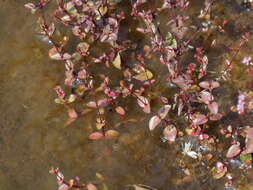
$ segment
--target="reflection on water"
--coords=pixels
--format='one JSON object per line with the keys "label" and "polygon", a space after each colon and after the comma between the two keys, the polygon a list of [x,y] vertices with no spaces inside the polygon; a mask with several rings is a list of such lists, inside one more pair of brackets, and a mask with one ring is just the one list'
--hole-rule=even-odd
{"label": "reflection on water", "polygon": [[[56,186],[54,177],[47,173],[51,166],[59,167],[67,177],[79,176],[85,182],[97,183],[96,172],[104,176],[104,182],[110,190],[122,188],[126,185],[139,183],[149,185],[161,189],[223,189],[224,180],[214,180],[206,170],[199,162],[183,156],[181,152],[181,143],[185,139],[179,139],[177,145],[170,145],[161,141],[159,131],[152,134],[147,130],[147,121],[149,117],[145,117],[137,109],[133,119],[143,122],[132,122],[118,126],[118,130],[122,132],[119,138],[111,140],[103,140],[92,143],[87,137],[92,130],[92,118],[83,118],[78,120],[69,128],[64,128],[66,114],[63,106],[54,104],[54,95],[53,88],[62,82],[63,66],[57,62],[50,61],[47,57],[47,45],[35,38],[34,31],[35,20],[23,7],[24,1],[11,0],[7,1],[0,0],[0,22],[1,26],[0,33],[0,96],[0,190],[18,190],[37,190],[54,189]],[[249,30],[252,24],[252,14],[243,12],[235,2],[221,1],[214,11],[219,16],[235,22],[228,24],[230,36],[217,35],[217,41],[228,44],[238,39],[241,32]],[[218,93],[218,97],[224,100],[224,108],[235,101],[234,95],[237,91],[228,86]],[[217,62],[222,60],[224,49],[221,43],[216,49],[208,52],[214,71],[218,67]],[[239,73],[234,73],[235,88],[238,88],[248,80]],[[178,166],[183,159],[191,173],[192,177],[184,178],[185,174]],[[215,36],[205,34],[199,40],[204,41],[207,47]],[[200,6],[197,1],[193,1],[192,13],[198,15]],[[241,53],[240,57],[250,54],[252,43],[249,43],[248,52]],[[243,189],[253,189],[250,184]],[[248,124],[247,121],[240,121],[236,123],[240,123]],[[107,190],[104,185],[101,189]]]}

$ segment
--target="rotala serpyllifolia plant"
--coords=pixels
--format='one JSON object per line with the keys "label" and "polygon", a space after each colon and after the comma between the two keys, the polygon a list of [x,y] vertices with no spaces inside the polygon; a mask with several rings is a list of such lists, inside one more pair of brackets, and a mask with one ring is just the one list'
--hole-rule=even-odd
{"label": "rotala serpyllifolia plant", "polygon": [[[38,15],[39,35],[50,44],[49,57],[65,65],[65,86],[55,86],[57,97],[54,102],[67,106],[69,118],[67,126],[80,117],[84,117],[90,112],[95,112],[97,116],[95,120],[96,128],[88,137],[93,140],[115,137],[120,133],[109,125],[106,116],[109,109],[122,118],[126,118],[130,111],[126,107],[125,102],[134,98],[137,106],[145,113],[152,115],[149,120],[149,130],[153,130],[159,125],[163,126],[164,141],[175,142],[178,132],[177,120],[185,120],[187,134],[196,136],[200,139],[206,139],[210,138],[205,132],[207,123],[221,119],[222,115],[219,111],[219,106],[213,92],[216,88],[220,87],[221,80],[227,80],[228,74],[232,68],[231,63],[241,48],[245,45],[249,37],[248,33],[243,34],[238,48],[230,61],[226,60],[224,68],[218,77],[210,78],[208,68],[209,61],[203,47],[193,47],[191,44],[199,35],[207,30],[206,26],[195,26],[189,22],[191,16],[187,11],[190,4],[188,0],[165,0],[161,1],[147,0],[131,0],[127,1],[115,0],[41,0],[36,3],[28,3],[24,6]],[[206,0],[203,8],[200,12],[199,19],[210,19],[211,9],[214,1]],[[215,30],[222,33],[225,22],[214,26]],[[187,62],[185,57],[191,55],[193,58],[191,62]],[[159,104],[161,109],[155,110],[153,104]],[[166,20],[161,19],[161,15],[165,15]],[[67,188],[70,184],[63,183]],[[188,145],[185,149],[191,151]],[[53,170],[56,175],[59,170]],[[171,88],[170,94],[166,89]],[[80,105],[77,110],[76,104]]]}
{"label": "rotala serpyllifolia plant", "polygon": [[[118,134],[113,130],[108,130],[104,107],[109,107],[122,117],[128,114],[125,108],[121,105],[121,101],[131,97],[135,98],[138,106],[146,113],[156,113],[149,121],[150,131],[154,129],[162,120],[176,136],[175,122],[165,118],[170,110],[177,110],[177,116],[183,115],[191,124],[192,134],[201,130],[201,126],[211,120],[219,120],[222,116],[218,111],[218,105],[212,94],[213,89],[219,87],[219,81],[206,81],[202,80],[207,75],[208,59],[201,48],[195,48],[195,55],[196,63],[184,64],[182,57],[190,51],[188,45],[192,39],[184,37],[190,27],[185,26],[188,18],[186,10],[190,3],[184,0],[176,1],[166,1],[154,7],[149,1],[131,1],[125,2],[100,0],[102,1],[88,1],[80,0],[66,1],[59,0],[55,1],[41,1],[36,4],[28,3],[26,7],[39,14],[38,22],[40,29],[39,33],[52,45],[48,55],[51,59],[63,62],[66,68],[65,77],[65,85],[72,90],[68,96],[60,86],[54,87],[58,97],[55,102],[65,105],[68,109],[69,119],[67,123],[69,125],[77,118],[93,110],[97,112],[96,127],[102,132],[97,132],[90,135],[91,140]],[[137,43],[133,40],[125,39],[120,34],[121,24],[123,19],[133,20],[138,26],[121,29],[127,30],[131,29],[147,38],[146,44],[132,47]],[[162,92],[154,92],[156,85],[169,84],[177,89],[174,94],[168,95]],[[70,36],[64,36],[59,40],[55,23],[60,24],[71,30]],[[162,29],[158,16],[164,12],[168,13],[167,30]],[[150,70],[156,67],[167,69],[167,76],[158,81],[159,73]],[[46,7],[50,3],[57,7],[50,15],[53,15],[53,20],[48,18]],[[79,98],[86,106],[81,110],[76,110],[72,105]],[[162,107],[157,113],[152,109],[151,100],[160,102]],[[205,105],[207,112],[203,113],[194,106],[196,103]],[[68,43],[74,43],[68,39],[75,37],[77,42],[75,49],[69,48]],[[125,56],[129,51],[133,52],[134,60],[125,60]],[[120,73],[119,80],[115,83],[115,69]],[[125,3],[128,9],[119,8],[119,3]],[[101,68],[106,69],[105,73],[93,71]],[[95,47],[101,47],[100,51],[94,52]],[[150,61],[156,57],[157,61]]]}

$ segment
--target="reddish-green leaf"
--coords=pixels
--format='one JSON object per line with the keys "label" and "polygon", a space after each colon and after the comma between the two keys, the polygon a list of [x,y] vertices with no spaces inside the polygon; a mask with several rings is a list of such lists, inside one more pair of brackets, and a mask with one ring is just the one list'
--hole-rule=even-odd
{"label": "reddish-green leaf", "polygon": [[164,119],[167,115],[171,108],[171,105],[164,105],[164,106],[160,108],[158,112],[158,116],[162,119]]}
{"label": "reddish-green leaf", "polygon": [[109,130],[105,132],[105,137],[107,138],[111,138],[118,137],[119,136],[119,132],[115,130]]}
{"label": "reddish-green leaf", "polygon": [[245,149],[243,152],[243,154],[253,153],[253,128],[248,128],[250,129],[247,129],[246,133],[246,137],[245,144],[246,144]]}
{"label": "reddish-green leaf", "polygon": [[232,158],[238,155],[238,153],[239,155],[241,151],[240,144],[238,141],[236,144],[234,144],[231,146],[230,147],[228,150],[228,151],[226,155],[227,158]]}
{"label": "reddish-green leaf", "polygon": [[193,124],[197,126],[198,125],[205,124],[208,120],[208,119],[205,115],[201,114],[194,114],[192,118]]}
{"label": "reddish-green leaf", "polygon": [[143,96],[138,96],[137,102],[140,107],[142,108],[145,113],[150,113],[151,109],[150,111],[150,104],[147,98]]}
{"label": "reddish-green leaf", "polygon": [[86,188],[87,186],[87,190],[97,190],[97,187],[95,185],[91,184],[87,184]]}
{"label": "reddish-green leaf", "polygon": [[161,120],[157,115],[152,117],[151,118],[149,121],[149,128],[151,131],[155,129],[157,125],[159,125],[161,121]]}
{"label": "reddish-green leaf", "polygon": [[218,113],[218,106],[217,102],[213,102],[209,104],[208,103],[208,108],[212,115],[213,114],[214,115]]}
{"label": "reddish-green leaf", "polygon": [[125,115],[125,110],[120,106],[119,106],[115,108],[116,112],[121,115]]}
{"label": "reddish-green leaf", "polygon": [[63,184],[59,185],[58,190],[69,190],[71,187],[66,184],[62,183]]}
{"label": "reddish-green leaf", "polygon": [[102,138],[105,136],[100,132],[94,132],[89,135],[89,139],[93,140],[97,140]]}
{"label": "reddish-green leaf", "polygon": [[170,142],[174,142],[176,138],[177,134],[177,130],[175,126],[171,125],[169,125],[165,127],[163,131],[163,134],[164,138]]}
{"label": "reddish-green leaf", "polygon": [[25,7],[26,8],[31,9],[35,9],[36,7],[36,5],[32,3],[28,3],[24,5]]}
{"label": "reddish-green leaf", "polygon": [[75,119],[79,116],[78,115],[74,108],[69,108],[68,110],[68,114],[69,118]]}

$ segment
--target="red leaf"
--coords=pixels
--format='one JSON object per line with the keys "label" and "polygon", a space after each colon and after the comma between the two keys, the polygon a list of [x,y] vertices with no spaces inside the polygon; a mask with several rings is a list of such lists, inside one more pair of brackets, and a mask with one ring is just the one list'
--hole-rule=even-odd
{"label": "red leaf", "polygon": [[253,139],[253,128],[249,128],[247,131],[246,138],[248,138],[249,140],[249,138]]}
{"label": "red leaf", "polygon": [[211,81],[211,87],[214,88],[218,88],[220,86],[219,82],[215,81]]}
{"label": "red leaf", "polygon": [[173,77],[172,82],[178,85],[181,89],[185,90],[189,89],[190,85],[192,82],[191,80],[188,80],[183,77],[184,76],[179,75],[177,78],[174,78]]}
{"label": "red leaf", "polygon": [[192,117],[192,121],[195,126],[199,125],[204,124],[208,121],[208,119],[205,115],[201,114],[194,114]]}
{"label": "red leaf", "polygon": [[49,56],[51,59],[58,60],[63,60],[70,59],[71,57],[71,55],[67,53],[61,54],[61,52],[60,52],[54,47],[50,49],[49,52]]}
{"label": "red leaf", "polygon": [[87,114],[93,110],[88,108],[87,108],[85,109],[81,112],[81,114],[82,116]]}
{"label": "red leaf", "polygon": [[84,68],[82,69],[78,72],[78,78],[81,79],[86,79],[88,77],[88,73],[87,72]]}
{"label": "red leaf", "polygon": [[65,93],[60,86],[56,86],[54,89],[56,92],[58,97],[63,100],[65,96]]}
{"label": "red leaf", "polygon": [[169,111],[171,108],[171,106],[169,105],[164,105],[164,106],[160,108],[158,112],[158,116],[162,119],[164,119],[167,115]]}
{"label": "red leaf", "polygon": [[149,103],[147,99],[148,98],[146,98],[143,96],[138,96],[137,101],[138,105],[142,108],[143,108]]}
{"label": "red leaf", "polygon": [[246,133],[246,137],[245,144],[246,144],[245,149],[243,152],[243,154],[253,153],[253,128],[249,128]]}
{"label": "red leaf", "polygon": [[99,107],[103,107],[107,106],[110,101],[108,98],[106,98],[98,100],[98,105]]}
{"label": "red leaf", "polygon": [[209,83],[208,81],[203,81],[199,83],[199,86],[203,88],[208,89],[210,84]]}
{"label": "red leaf", "polygon": [[151,111],[150,104],[149,104],[143,108],[143,111],[146,113],[150,113]]}
{"label": "red leaf", "polygon": [[243,152],[243,154],[246,154],[253,153],[253,139],[248,139],[246,143],[246,148]]}
{"label": "red leaf", "polygon": [[204,133],[203,135],[203,133],[199,135],[199,140],[202,140],[210,138],[209,137],[209,135]]}
{"label": "red leaf", "polygon": [[116,99],[119,95],[119,93],[117,91],[109,89],[110,88],[106,88],[104,91],[107,96],[113,99]]}
{"label": "red leaf", "polygon": [[209,104],[213,99],[213,97],[211,93],[206,91],[201,91],[200,94],[200,99],[199,97],[200,101],[201,101],[205,103],[205,104]]}
{"label": "red leaf", "polygon": [[48,28],[48,35],[51,36],[52,36],[55,31],[55,27],[54,23],[51,23]]}
{"label": "red leaf", "polygon": [[237,111],[239,114],[244,114],[245,110],[245,101],[246,97],[244,93],[240,93],[238,96]]}
{"label": "red leaf", "polygon": [[59,185],[58,190],[69,190],[70,189],[70,185],[69,187],[68,185],[63,183],[64,184]]}
{"label": "red leaf", "polygon": [[68,110],[68,114],[69,118],[74,119],[75,119],[79,116],[78,115],[74,108],[69,108]]}
{"label": "red leaf", "polygon": [[64,179],[64,175],[57,169],[56,168],[56,172],[57,176],[56,174],[57,182],[59,185],[63,184]]}
{"label": "red leaf", "polygon": [[159,98],[164,104],[168,104],[168,99],[166,97],[162,96],[159,97]]}
{"label": "red leaf", "polygon": [[215,168],[211,170],[212,174],[215,179],[219,179],[223,177],[226,173],[227,172],[227,168],[222,162],[218,162],[217,161],[216,166]]}
{"label": "red leaf", "polygon": [[220,173],[224,171],[225,170],[227,170],[226,166],[221,162],[217,162],[216,164],[217,172]]}
{"label": "red leaf", "polygon": [[143,84],[142,85],[146,87],[150,86],[155,83],[155,79],[154,79],[147,81],[143,82]]}
{"label": "red leaf", "polygon": [[71,125],[76,119],[77,118],[69,118],[66,123],[65,125],[66,127]]}
{"label": "red leaf", "polygon": [[210,110],[211,114],[213,114],[214,115],[218,113],[218,106],[217,102],[213,102],[209,104],[208,105],[208,109]]}
{"label": "red leaf", "polygon": [[31,9],[35,9],[36,8],[35,4],[31,3],[28,3],[24,5],[25,7],[26,8]]}
{"label": "red leaf", "polygon": [[53,48],[49,50],[49,56],[51,59],[58,60],[62,60],[62,56],[61,55],[54,46]]}
{"label": "red leaf", "polygon": [[105,98],[104,99],[98,100],[97,105],[95,101],[91,101],[86,104],[88,107],[95,108],[98,106],[99,107],[103,107],[107,106],[110,101],[109,99]]}
{"label": "red leaf", "polygon": [[116,112],[121,115],[125,115],[125,110],[120,106],[119,106],[115,108]]}
{"label": "red leaf", "polygon": [[165,127],[163,131],[164,138],[169,141],[172,142],[174,142],[176,138],[177,134],[177,130],[175,126],[171,125],[169,125]]}
{"label": "red leaf", "polygon": [[91,184],[87,184],[86,188],[87,186],[87,190],[97,190],[97,187],[95,185]]}
{"label": "red leaf", "polygon": [[89,107],[94,108],[98,107],[96,105],[96,102],[92,101],[88,102],[86,105]]}
{"label": "red leaf", "polygon": [[230,147],[228,150],[228,151],[226,155],[227,158],[232,158],[238,155],[238,153],[239,155],[241,151],[240,144],[238,141],[236,144],[234,144],[231,146]]}
{"label": "red leaf", "polygon": [[72,56],[68,53],[64,53],[62,56],[61,60],[66,60],[71,58]]}
{"label": "red leaf", "polygon": [[157,125],[161,122],[161,119],[157,116],[153,116],[149,121],[149,128],[151,131],[155,129]]}
{"label": "red leaf", "polygon": [[101,132],[94,132],[89,135],[89,139],[93,140],[97,140],[105,137],[104,136]]}
{"label": "red leaf", "polygon": [[150,106],[149,102],[147,98],[143,96],[138,96],[137,102],[140,107],[144,109],[142,110],[146,113],[150,113],[151,109],[150,111]]}
{"label": "red leaf", "polygon": [[183,101],[180,99],[179,98],[178,107],[178,116],[180,116],[184,107]]}
{"label": "red leaf", "polygon": [[199,83],[199,86],[206,89],[210,89],[213,90],[211,89],[216,88],[220,86],[220,84],[216,81],[210,81],[212,82],[207,81],[203,81]]}
{"label": "red leaf", "polygon": [[208,118],[213,121],[220,120],[221,119],[223,115],[219,113],[218,113],[214,115],[212,115]]}

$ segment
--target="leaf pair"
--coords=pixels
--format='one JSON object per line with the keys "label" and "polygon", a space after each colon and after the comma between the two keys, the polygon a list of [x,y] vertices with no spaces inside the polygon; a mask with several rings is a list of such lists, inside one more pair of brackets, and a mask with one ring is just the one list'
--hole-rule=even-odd
{"label": "leaf pair", "polygon": [[101,99],[96,102],[95,101],[91,101],[86,104],[88,107],[94,108],[101,107],[105,107],[109,104],[110,100],[107,98],[103,98],[105,99]]}
{"label": "leaf pair", "polygon": [[142,108],[145,113],[150,113],[151,111],[149,100],[145,97],[143,96],[137,96],[137,101],[138,105]]}
{"label": "leaf pair", "polygon": [[66,60],[71,58],[72,56],[68,53],[62,53],[57,49],[54,47],[50,49],[49,52],[49,57],[54,60]]}
{"label": "leaf pair", "polygon": [[89,139],[94,140],[104,139],[104,138],[108,139],[113,138],[119,136],[119,132],[115,130],[107,130],[104,134],[101,132],[94,132],[89,135]]}
{"label": "leaf pair", "polygon": [[171,108],[171,106],[169,105],[164,105],[164,106],[160,108],[157,114],[158,115],[156,115],[152,117],[151,118],[149,121],[149,128],[151,131],[154,130],[167,115]]}

